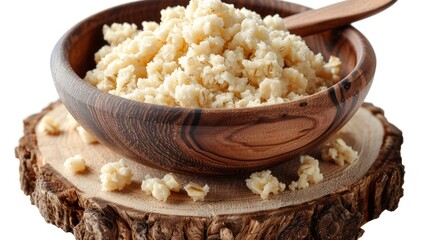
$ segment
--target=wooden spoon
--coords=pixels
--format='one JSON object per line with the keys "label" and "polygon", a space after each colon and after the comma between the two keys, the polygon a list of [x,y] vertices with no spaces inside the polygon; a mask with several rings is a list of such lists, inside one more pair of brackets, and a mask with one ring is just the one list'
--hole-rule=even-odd
{"label": "wooden spoon", "polygon": [[356,21],[369,17],[385,9],[394,4],[397,0],[347,0],[323,8],[307,11],[284,18],[285,23],[288,30],[296,35],[305,36],[344,26]]}

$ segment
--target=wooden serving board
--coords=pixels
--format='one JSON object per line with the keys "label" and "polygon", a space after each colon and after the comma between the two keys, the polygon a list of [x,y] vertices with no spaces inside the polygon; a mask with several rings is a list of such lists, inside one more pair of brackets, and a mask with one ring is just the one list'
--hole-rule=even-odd
{"label": "wooden serving board", "polygon": [[[360,227],[365,223],[377,217],[385,210],[395,210],[403,193],[404,168],[401,162],[400,149],[402,142],[402,132],[386,120],[381,109],[369,104],[364,104],[350,122],[338,134],[359,153],[360,157],[355,163],[341,167],[329,162],[321,162],[320,166],[325,180],[309,188],[292,192],[288,190],[278,195],[270,195],[269,199],[263,200],[248,189],[244,183],[249,174],[211,177],[176,175],[182,183],[192,182],[210,185],[210,191],[204,202],[193,202],[184,191],[172,194],[166,203],[160,202],[141,191],[140,185],[146,174],[161,178],[166,173],[125,159],[134,172],[133,183],[121,192],[102,192],[99,177],[101,167],[106,163],[120,160],[121,156],[111,151],[101,144],[84,144],[77,133],[66,122],[67,109],[58,101],[39,113],[30,117],[24,121],[24,135],[15,151],[20,161],[21,187],[39,209],[46,221],[74,234],[77,239],[348,239],[356,239],[364,233]],[[270,169],[279,180],[287,184],[297,179],[298,159],[293,159]],[[66,171],[63,166],[64,160],[79,153],[86,161],[88,170],[82,174],[75,175]],[[62,133],[57,136],[49,136],[40,131],[38,127],[40,120],[46,114],[62,123]],[[311,155],[318,157],[319,150],[315,149]]]}

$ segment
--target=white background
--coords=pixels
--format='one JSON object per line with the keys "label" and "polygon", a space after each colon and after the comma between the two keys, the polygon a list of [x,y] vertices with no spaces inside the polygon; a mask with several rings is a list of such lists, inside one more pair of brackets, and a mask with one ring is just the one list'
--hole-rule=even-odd
{"label": "white background", "polygon": [[[29,199],[20,189],[19,180],[18,161],[14,155],[14,149],[22,135],[22,120],[31,114],[39,111],[58,98],[51,79],[49,63],[51,50],[56,42],[65,31],[80,20],[105,8],[125,2],[120,0],[86,1],[81,0],[69,1],[60,0],[54,1],[43,1],[23,0],[21,1],[1,1],[0,6],[0,105],[0,159],[3,165],[0,172],[2,191],[0,195],[0,230],[3,239],[8,232],[14,235],[6,239],[73,239],[73,235],[45,222],[35,206],[31,205]],[[365,225],[363,240],[384,239],[422,239],[427,237],[428,191],[427,173],[429,166],[427,150],[429,141],[427,110],[427,96],[429,76],[428,43],[428,28],[424,23],[429,23],[429,15],[425,6],[426,1],[402,0],[384,12],[354,24],[371,42],[376,52],[378,64],[375,79],[367,100],[383,108],[388,119],[402,130],[405,140],[402,150],[403,162],[406,168],[405,185],[405,194],[395,212],[384,212],[380,218]],[[315,8],[337,2],[330,0],[295,0],[295,2]]]}

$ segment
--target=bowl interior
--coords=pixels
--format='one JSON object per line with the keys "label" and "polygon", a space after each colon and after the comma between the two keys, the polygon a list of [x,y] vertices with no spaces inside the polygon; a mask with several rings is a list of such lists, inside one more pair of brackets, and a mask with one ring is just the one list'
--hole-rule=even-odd
{"label": "bowl interior", "polygon": [[[71,67],[80,78],[83,78],[88,70],[95,68],[94,53],[104,45],[106,44],[102,35],[102,28],[104,24],[110,25],[115,22],[122,23],[124,22],[133,23],[141,27],[141,21],[160,21],[160,10],[166,7],[180,5],[185,6],[190,2],[187,0],[181,0],[177,1],[167,0],[162,1],[152,0],[146,0],[143,7],[141,7],[142,3],[138,2],[130,3],[124,6],[112,8],[91,17],[83,21],[74,28],[70,34],[72,36],[80,36],[75,38],[71,37],[66,42],[66,51],[69,55],[69,62]],[[304,38],[309,47],[316,53],[321,52],[326,61],[331,55],[339,57],[343,62],[343,66],[342,75],[345,76],[352,71],[356,64],[357,58],[355,48],[349,40],[345,38],[341,31],[336,30],[309,36]],[[283,17],[307,10],[308,8],[296,4],[278,1],[275,2],[269,1],[270,4],[265,4],[261,1],[251,1],[247,2],[234,0],[227,0],[223,2],[233,3],[237,7],[245,7],[255,11],[263,16],[277,14]],[[341,43],[341,47],[337,46]]]}

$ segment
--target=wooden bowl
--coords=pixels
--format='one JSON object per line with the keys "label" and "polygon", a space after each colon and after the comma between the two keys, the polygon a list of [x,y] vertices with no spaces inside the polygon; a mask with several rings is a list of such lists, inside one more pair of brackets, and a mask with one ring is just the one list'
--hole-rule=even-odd
{"label": "wooden bowl", "polygon": [[[144,20],[160,21],[160,10],[168,6],[187,5],[189,0],[146,0],[126,4],[103,11],[84,20],[76,25],[61,38],[53,50],[51,61],[52,74],[59,96],[69,111],[83,127],[102,143],[125,157],[149,166],[173,172],[203,174],[231,174],[261,170],[282,162],[313,149],[342,127],[357,111],[368,92],[375,72],[375,54],[368,40],[358,31],[351,27],[306,37],[307,44],[316,52],[320,52],[326,57],[333,55],[340,57],[344,65],[343,74],[344,78],[337,84],[327,90],[293,102],[260,107],[237,109],[190,109],[149,104],[137,102],[109,94],[95,88],[82,80],[87,71],[95,67],[93,54],[104,44],[101,29],[103,25],[115,22],[130,22],[139,24]],[[309,9],[295,4],[275,0],[253,1],[227,0],[237,7],[245,7],[263,15],[278,14],[285,16]]]}

